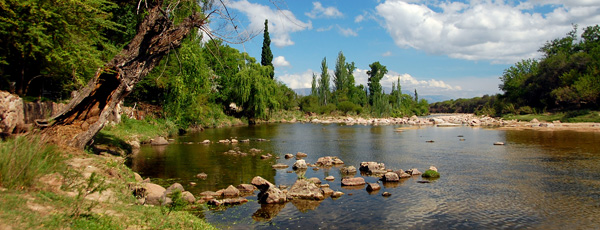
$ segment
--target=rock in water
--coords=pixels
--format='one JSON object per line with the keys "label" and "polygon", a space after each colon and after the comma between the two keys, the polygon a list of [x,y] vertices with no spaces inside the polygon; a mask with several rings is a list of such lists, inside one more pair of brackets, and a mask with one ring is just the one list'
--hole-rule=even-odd
{"label": "rock in water", "polygon": [[294,163],[293,168],[293,169],[297,170],[295,169],[307,169],[308,167],[305,161],[306,160],[301,159],[299,160],[298,160]]}
{"label": "rock in water", "polygon": [[285,203],[287,200],[286,196],[283,192],[270,182],[259,176],[253,178],[251,184],[257,187],[261,191],[258,195],[259,202],[268,204],[279,203]]}
{"label": "rock in water", "polygon": [[387,172],[387,174],[386,172],[382,178],[383,181],[390,182],[398,182],[399,180],[399,175],[393,172]]}
{"label": "rock in water", "polygon": [[288,191],[288,195],[295,198],[306,199],[316,200],[320,200],[324,199],[323,190],[322,192],[321,188],[311,181],[307,179],[298,179],[294,184]]}
{"label": "rock in water", "polygon": [[384,163],[370,162],[362,162],[360,165],[360,166],[359,170],[362,171],[371,173],[375,171],[380,171],[385,170],[385,166]]}
{"label": "rock in water", "polygon": [[440,176],[440,174],[436,171],[430,169],[430,170],[425,171],[422,175],[423,178],[439,178]]}
{"label": "rock in water", "polygon": [[357,186],[366,184],[365,179],[361,177],[355,177],[351,178],[346,178],[342,179],[342,183],[341,181],[342,186]]}
{"label": "rock in water", "polygon": [[381,189],[380,185],[376,183],[368,183],[367,188],[366,187],[367,191],[375,191]]}
{"label": "rock in water", "polygon": [[231,185],[229,185],[223,192],[223,196],[227,198],[236,197],[238,197],[240,193],[240,191],[235,187]]}

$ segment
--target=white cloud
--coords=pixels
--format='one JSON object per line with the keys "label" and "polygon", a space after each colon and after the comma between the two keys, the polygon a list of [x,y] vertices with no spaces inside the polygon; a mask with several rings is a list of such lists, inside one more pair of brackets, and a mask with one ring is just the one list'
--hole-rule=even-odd
{"label": "white cloud", "polygon": [[307,88],[311,88],[312,86],[312,79],[313,73],[317,74],[319,74],[314,71],[310,69],[309,69],[305,71],[305,72],[297,74],[286,74],[277,76],[277,78],[289,87],[289,88],[294,89]]}
{"label": "white cloud", "polygon": [[359,23],[363,21],[365,19],[364,15],[360,15],[356,16],[354,21],[355,23]]}
{"label": "white cloud", "polygon": [[339,31],[343,36],[348,37],[352,36],[354,37],[358,36],[358,31],[362,29],[360,28],[354,30],[351,28],[342,28],[341,26],[337,25],[337,27]]}
{"label": "white cloud", "polygon": [[[512,64],[522,59],[539,57],[538,48],[547,41],[563,36],[572,29],[571,23],[578,24],[582,27],[595,24],[600,20],[600,1],[596,0],[562,1],[555,0],[554,10],[545,14],[531,13],[522,9],[527,8],[532,8],[535,3],[512,5],[503,1],[484,1],[474,0],[467,3],[441,1],[435,5],[427,5],[416,1],[412,3],[405,1],[387,1],[380,4],[376,7],[376,12],[383,20],[382,25],[395,41],[399,47],[420,49],[432,54],[447,55],[451,57],[470,60],[491,60],[492,62]],[[550,3],[540,0],[538,5]],[[442,10],[432,10],[436,8]]]}
{"label": "white cloud", "polygon": [[[421,80],[414,77],[407,73],[401,74],[393,71],[389,71],[380,81],[381,85],[386,88],[391,88],[393,83],[397,83],[398,77],[400,78],[400,83],[403,91],[409,90],[411,91],[415,89],[424,95],[435,95],[440,94],[440,92],[450,93],[451,94],[463,90],[463,87],[456,85],[451,85],[443,81],[434,79],[426,80]],[[367,69],[357,69],[354,73],[355,81],[357,85],[360,84],[367,86],[368,80]]]}
{"label": "white cloud", "polygon": [[337,8],[333,7],[323,7],[321,3],[319,2],[313,2],[313,9],[309,12],[305,13],[305,15],[313,19],[322,17],[329,18],[335,18],[342,17],[343,15]]}
{"label": "white cloud", "polygon": [[232,9],[235,9],[245,14],[250,22],[247,30],[252,31],[262,31],[264,28],[264,20],[269,19],[269,31],[272,43],[276,46],[279,47],[289,46],[294,44],[290,35],[291,33],[305,30],[312,29],[312,22],[303,22],[297,19],[291,11],[285,10],[273,9],[268,6],[255,3],[251,3],[246,0],[242,0],[236,1],[227,2],[227,6]]}
{"label": "white cloud", "polygon": [[387,57],[392,56],[392,52],[390,51],[388,51],[382,54],[383,57]]}
{"label": "white cloud", "polygon": [[272,63],[274,67],[287,67],[291,66],[289,62],[286,60],[284,56],[278,56],[273,59]]}
{"label": "white cloud", "polygon": [[331,31],[329,30],[333,29],[333,25],[332,25],[328,27],[323,27],[315,29],[317,30],[315,31],[320,32]]}

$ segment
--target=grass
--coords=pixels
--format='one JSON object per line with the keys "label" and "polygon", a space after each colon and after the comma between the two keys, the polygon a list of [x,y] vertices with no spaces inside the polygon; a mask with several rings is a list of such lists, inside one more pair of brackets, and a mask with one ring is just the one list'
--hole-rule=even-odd
{"label": "grass", "polygon": [[577,122],[600,122],[600,111],[581,110],[576,111],[562,112],[553,113],[533,114],[528,114],[520,115],[508,114],[501,117],[506,120],[511,120],[530,121],[534,119],[534,118],[540,121],[544,121],[549,122],[553,121],[570,122],[570,123]]}
{"label": "grass", "polygon": [[178,129],[175,123],[165,119],[158,119],[148,118],[144,120],[137,120],[123,117],[121,123],[103,128],[97,136],[97,138],[100,138],[99,141],[107,141],[119,144],[124,140],[129,140],[136,139],[142,142],[148,141],[153,138],[159,136],[171,136],[178,133]]}
{"label": "grass", "polygon": [[21,136],[14,139],[10,139],[6,141],[0,142],[0,186],[10,189],[19,188],[32,187],[36,178],[59,170],[62,166],[61,162],[64,160],[58,152],[55,146],[45,145],[38,137],[28,136]]}
{"label": "grass", "polygon": [[[173,209],[166,214],[163,207],[157,207],[135,205],[136,200],[128,187],[128,183],[134,182],[133,172],[123,164],[123,157],[100,156],[82,151],[61,149],[46,144],[37,137],[30,135],[0,142],[0,229],[214,229],[214,227],[187,211]],[[39,181],[47,174],[57,174],[62,177],[59,188]],[[110,200],[105,202],[87,198],[99,192],[101,196],[103,191],[110,191],[112,195]],[[83,174],[85,169],[99,169],[87,177]],[[73,166],[76,161],[83,162],[78,166]]]}

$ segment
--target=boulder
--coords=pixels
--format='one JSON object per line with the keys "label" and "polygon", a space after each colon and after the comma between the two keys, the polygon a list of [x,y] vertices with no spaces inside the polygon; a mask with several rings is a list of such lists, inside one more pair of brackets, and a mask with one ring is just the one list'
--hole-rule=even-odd
{"label": "boulder", "polygon": [[411,175],[419,175],[423,174],[416,168],[414,168],[410,170],[406,173],[409,173]]}
{"label": "boulder", "polygon": [[145,193],[146,201],[145,199],[146,204],[153,205],[159,205],[163,202],[161,200],[166,190],[165,188],[159,185],[151,183],[146,183],[142,185],[145,188],[146,194]]}
{"label": "boulder", "polygon": [[272,165],[272,168],[277,169],[285,169],[289,167],[288,165],[280,163],[276,163],[278,164]]}
{"label": "boulder", "polygon": [[383,191],[382,196],[387,197],[391,196],[392,194],[388,192],[384,192]]}
{"label": "boulder", "polygon": [[397,174],[393,172],[386,172],[382,178],[383,181],[388,182],[398,182],[399,180],[400,175]]}
{"label": "boulder", "polygon": [[325,180],[331,181],[335,180],[335,177],[330,175],[330,176],[325,177]]}
{"label": "boulder", "polygon": [[299,157],[307,157],[307,154],[302,152],[297,152],[296,156]]}
{"label": "boulder", "polygon": [[134,175],[135,181],[140,183],[144,180],[143,179],[139,174],[134,172]]}
{"label": "boulder", "polygon": [[328,196],[333,194],[334,192],[331,188],[327,187],[322,187],[321,190],[323,191],[323,195]]}
{"label": "boulder", "polygon": [[308,167],[305,161],[306,160],[301,159],[299,160],[298,160],[293,164],[293,168],[294,170],[299,169],[307,169]]}
{"label": "boulder", "polygon": [[186,201],[191,204],[191,203],[195,203],[196,202],[196,198],[193,195],[193,194],[188,191],[184,191],[182,194],[182,198]]}
{"label": "boulder", "polygon": [[318,159],[316,163],[315,162],[316,166],[332,166],[333,164],[333,158],[329,156],[325,156],[327,157],[322,157],[318,158]]}
{"label": "boulder", "polygon": [[223,196],[227,198],[236,197],[238,197],[240,195],[240,191],[235,187],[233,185],[229,185],[224,191],[223,189]]}
{"label": "boulder", "polygon": [[343,174],[346,175],[354,174],[358,171],[357,170],[354,166],[349,166],[348,167],[344,167],[339,171]]}
{"label": "boulder", "polygon": [[5,133],[10,134],[14,132],[17,127],[24,126],[25,121],[24,108],[23,100],[17,96],[4,91],[0,91],[0,133]]}
{"label": "boulder", "polygon": [[284,157],[286,159],[288,159],[293,158],[293,154],[287,153],[289,154],[285,154]]}
{"label": "boulder", "polygon": [[288,191],[288,195],[294,198],[304,199],[319,200],[325,199],[324,198],[323,192],[321,189],[317,184],[313,183],[313,181],[306,179],[298,179],[294,184]]}
{"label": "boulder", "polygon": [[256,189],[257,188],[253,185],[249,184],[241,184],[236,187],[240,192],[241,193],[251,193],[255,191]]}
{"label": "boulder", "polygon": [[373,191],[380,190],[381,188],[379,184],[375,183],[368,183],[366,190],[369,191]]}
{"label": "boulder", "polygon": [[429,170],[431,170],[436,172],[439,170],[434,166],[430,166]]}
{"label": "boulder", "polygon": [[203,144],[210,144],[211,143],[210,140],[205,140],[199,143]]}
{"label": "boulder", "polygon": [[259,176],[255,176],[252,180],[251,184],[257,187],[261,191],[258,195],[259,202],[268,204],[279,203],[283,203],[287,201],[285,193],[284,193],[273,184],[263,178]]}
{"label": "boulder", "polygon": [[151,145],[167,145],[170,143],[163,137],[157,137],[153,139],[152,138]]}
{"label": "boulder", "polygon": [[320,179],[316,177],[311,177],[313,178],[309,178],[308,180],[317,185],[320,185],[322,183]]}
{"label": "boulder", "polygon": [[343,178],[341,182],[341,185],[344,186],[356,186],[363,185],[366,183],[364,179],[365,178],[359,177],[354,177],[352,178]]}
{"label": "boulder", "polygon": [[385,170],[385,166],[384,163],[370,162],[361,162],[359,170],[362,171],[372,173],[375,171],[380,170]]}
{"label": "boulder", "polygon": [[407,173],[401,169],[400,170],[393,172],[400,178],[407,178],[411,177],[411,174]]}

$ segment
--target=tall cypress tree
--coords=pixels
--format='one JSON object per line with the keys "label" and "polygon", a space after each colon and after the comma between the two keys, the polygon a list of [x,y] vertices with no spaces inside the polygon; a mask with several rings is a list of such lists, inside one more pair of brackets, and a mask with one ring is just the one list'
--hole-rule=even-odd
{"label": "tall cypress tree", "polygon": [[[270,46],[271,41],[268,30],[268,20],[266,19],[264,23],[264,36],[262,49],[261,60],[261,65],[264,66],[273,66],[272,62],[273,58],[273,55]],[[275,78],[274,77],[274,72],[273,70],[270,74],[271,79]]]}

